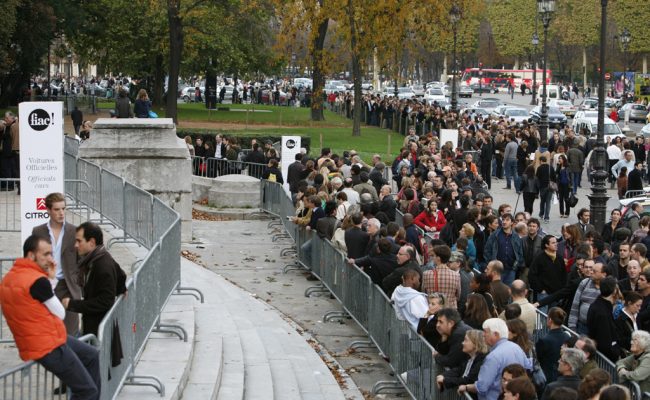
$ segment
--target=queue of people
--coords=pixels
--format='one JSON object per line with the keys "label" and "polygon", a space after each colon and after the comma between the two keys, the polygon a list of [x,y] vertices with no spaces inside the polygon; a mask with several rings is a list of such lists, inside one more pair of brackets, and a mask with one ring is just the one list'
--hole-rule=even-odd
{"label": "queue of people", "polygon": [[[513,213],[511,204],[494,205],[483,174],[491,174],[490,166],[476,165],[476,153],[441,145],[435,135],[417,135],[411,131],[398,157],[392,162],[393,182],[386,179],[385,169],[390,167],[377,154],[366,164],[354,150],[338,155],[325,147],[317,158],[301,154],[291,166],[288,180],[296,210],[293,221],[332,243],[347,255],[348,262],[361,268],[393,301],[396,316],[405,321],[433,347],[438,370],[434,379],[441,390],[455,390],[483,399],[515,398],[524,399],[567,399],[592,398],[599,393],[628,394],[627,388],[611,385],[611,381],[635,381],[643,388],[650,384],[650,370],[646,370],[645,337],[650,337],[650,269],[647,257],[649,217],[623,222],[617,209],[610,222],[599,233],[591,223],[589,209],[581,209],[572,217],[570,205],[559,206],[563,217],[578,219],[563,225],[557,237],[543,229],[550,200],[543,203],[539,220],[528,211]],[[537,145],[529,160],[527,178],[544,181],[545,193],[569,197],[580,182],[565,154],[555,158],[559,138],[553,138],[556,143]],[[492,145],[494,135],[505,134],[505,142],[520,145],[523,136],[536,137],[536,127],[525,127],[526,133],[504,123],[478,129],[470,136],[477,139],[479,148]],[[617,365],[619,375],[604,381],[595,360],[604,356]],[[537,308],[548,313],[547,326],[538,326]],[[511,190],[526,189],[512,170]],[[578,142],[571,140],[567,146],[572,153],[580,151]],[[459,141],[471,134],[460,127]],[[403,380],[415,379],[405,372]]]}

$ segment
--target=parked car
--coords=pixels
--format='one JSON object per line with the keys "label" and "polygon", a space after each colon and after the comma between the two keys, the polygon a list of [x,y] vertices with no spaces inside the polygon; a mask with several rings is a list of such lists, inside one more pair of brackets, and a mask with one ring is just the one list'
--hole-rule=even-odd
{"label": "parked car", "polygon": [[554,107],[559,109],[565,116],[569,117],[573,117],[576,112],[576,108],[570,101],[558,99],[553,99],[548,102],[548,107]]}
{"label": "parked car", "polygon": [[[181,97],[185,103],[189,103],[194,102],[196,101],[195,96],[196,87],[186,87],[182,89]],[[205,87],[199,87],[199,88],[201,92],[201,96],[204,97],[205,95]],[[231,96],[232,94],[232,89],[230,92]]]}
{"label": "parked car", "polygon": [[644,136],[644,138],[650,138],[650,123],[648,123],[641,129],[640,134]]}
{"label": "parked car", "polygon": [[373,83],[369,81],[365,81],[367,82],[362,82],[362,90],[365,91],[372,91],[374,90]]}
{"label": "parked car", "polygon": [[425,94],[425,90],[424,86],[420,85],[411,85],[411,87],[410,87],[417,97],[423,97]]}
{"label": "parked car", "polygon": [[[562,129],[566,126],[567,122],[567,117],[561,112],[559,108],[555,107],[547,107],[547,113],[548,123],[550,128],[557,128]],[[539,124],[541,120],[541,106],[536,106],[530,111],[529,116],[530,116],[529,120],[534,123]]]}
{"label": "parked car", "polygon": [[464,97],[471,98],[474,92],[470,86],[464,83],[460,85],[459,92],[459,97]]}
{"label": "parked car", "polygon": [[625,114],[629,109],[629,121],[634,122],[638,122],[642,123],[645,122],[649,114],[646,107],[644,105],[640,104],[626,103],[628,104],[623,105],[619,111],[619,115],[622,120],[624,118]]}
{"label": "parked car", "polygon": [[444,91],[441,87],[434,87],[427,89],[424,96],[424,100],[429,104],[431,104],[435,101],[440,100],[445,100],[446,98]]}
{"label": "parked car", "polygon": [[497,118],[501,117],[505,117],[505,110],[509,108],[515,108],[516,106],[502,104],[498,106],[491,112],[491,116]]}
{"label": "parked car", "polygon": [[472,108],[482,108],[487,110],[488,111],[488,115],[497,107],[501,104],[500,100],[496,98],[486,98],[479,100],[473,104]]}
{"label": "parked car", "polygon": [[520,107],[508,107],[504,112],[504,117],[508,120],[513,121],[517,123],[522,123],[528,119],[529,115],[528,111],[524,108]]}
{"label": "parked car", "polygon": [[[597,133],[597,115],[594,117],[588,117],[574,118],[572,125],[574,131],[579,134],[581,133],[583,129],[586,131],[586,137],[594,137]],[[613,139],[615,137],[625,137],[618,124],[609,118],[604,118],[604,131],[605,141]]]}
{"label": "parked car", "polygon": [[399,87],[398,89],[398,93],[397,97],[401,100],[402,99],[411,99],[416,96],[412,89],[408,87]]}
{"label": "parked car", "polygon": [[592,98],[586,98],[588,99],[584,99],[582,103],[579,108],[581,109],[579,110],[597,110],[598,106],[598,99]]}
{"label": "parked car", "polygon": [[581,118],[597,118],[598,114],[597,110],[581,110],[577,111],[574,117],[574,120]]}

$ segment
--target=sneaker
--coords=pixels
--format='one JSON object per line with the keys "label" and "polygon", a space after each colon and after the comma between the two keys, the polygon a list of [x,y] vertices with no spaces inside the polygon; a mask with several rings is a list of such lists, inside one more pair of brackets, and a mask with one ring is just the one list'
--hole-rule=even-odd
{"label": "sneaker", "polygon": [[549,223],[550,221],[550,219],[546,218],[544,219],[544,223]]}
{"label": "sneaker", "polygon": [[510,190],[512,188],[510,187],[506,187],[502,189],[506,190]]}
{"label": "sneaker", "polygon": [[408,372],[404,372],[400,374],[401,379],[402,377],[403,382],[405,382],[406,384],[408,377]]}

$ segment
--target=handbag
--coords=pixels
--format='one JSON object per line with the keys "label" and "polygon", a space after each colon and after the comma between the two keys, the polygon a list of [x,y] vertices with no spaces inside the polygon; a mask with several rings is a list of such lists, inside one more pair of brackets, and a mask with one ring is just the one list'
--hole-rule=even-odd
{"label": "handbag", "polygon": [[543,391],[546,385],[547,379],[536,356],[535,350],[533,350],[533,369],[531,375],[531,380],[538,392],[541,390]]}
{"label": "handbag", "polygon": [[566,201],[568,205],[568,206],[572,208],[576,206],[578,202],[578,199],[576,195],[571,191]]}
{"label": "handbag", "polygon": [[559,191],[558,190],[558,186],[557,183],[551,180],[551,169],[550,165],[548,166],[549,172],[549,183],[548,187],[550,191],[555,192]]}

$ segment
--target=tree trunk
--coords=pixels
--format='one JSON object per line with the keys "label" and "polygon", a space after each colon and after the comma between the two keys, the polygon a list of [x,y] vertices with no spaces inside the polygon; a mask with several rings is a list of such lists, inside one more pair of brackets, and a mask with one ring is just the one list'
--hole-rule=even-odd
{"label": "tree trunk", "polygon": [[355,12],[353,4],[353,0],[348,0],[348,12],[350,27],[352,73],[354,82],[354,104],[353,123],[352,136],[361,136],[361,115],[362,99],[361,86],[362,82],[361,75],[361,69],[357,45],[357,32],[355,22]]}
{"label": "tree trunk", "polygon": [[[323,72],[323,50],[328,27],[328,18],[323,18],[325,19],[318,24],[317,34],[312,44],[311,54],[313,65],[313,87],[311,103],[311,121],[325,121],[323,110],[323,91],[325,83],[325,78]],[[323,0],[319,0],[321,11],[323,7]]]}
{"label": "tree trunk", "polygon": [[[159,106],[163,105],[164,78],[163,64],[164,60],[163,56],[160,54],[155,57],[155,66],[153,87],[152,100],[154,105]],[[176,98],[177,96],[169,91],[168,96],[172,95]]]}
{"label": "tree trunk", "polygon": [[167,0],[167,6],[169,26],[170,42],[169,79],[168,80],[168,92],[166,104],[166,116],[173,119],[174,123],[178,123],[177,112],[177,98],[176,94],[178,90],[178,81],[183,45],[182,21],[180,15],[180,6],[181,0]]}
{"label": "tree trunk", "polygon": [[588,85],[587,78],[587,54],[586,47],[582,47],[582,59],[583,79],[583,93],[585,92]]}

